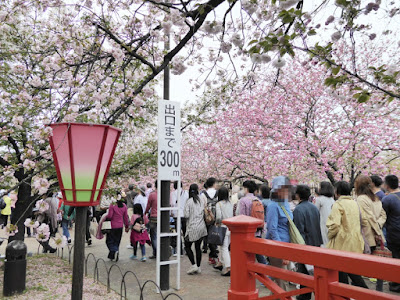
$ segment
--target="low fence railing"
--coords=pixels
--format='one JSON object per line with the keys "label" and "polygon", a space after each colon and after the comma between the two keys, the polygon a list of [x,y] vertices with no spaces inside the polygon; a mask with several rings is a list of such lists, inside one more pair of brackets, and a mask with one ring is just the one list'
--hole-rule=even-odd
{"label": "low fence railing", "polygon": [[[134,279],[137,289],[134,293],[134,296],[139,297],[139,300],[147,299],[147,293],[149,286],[153,286],[155,293],[152,293],[154,299],[154,296],[162,300],[171,299],[178,299],[182,300],[184,299],[175,293],[164,294],[154,280],[146,280],[142,284],[135,272],[129,270],[124,272],[117,263],[107,264],[103,258],[96,258],[93,253],[89,253],[86,255],[84,269],[86,277],[91,276],[88,265],[92,260],[93,264],[93,273],[92,273],[94,282],[100,282],[107,286],[108,293],[112,290],[120,295],[121,299],[129,299],[129,295],[127,291],[127,280],[129,277]],[[58,257],[67,260],[70,265],[72,263],[73,251],[73,245],[68,245],[67,247],[58,249],[56,253]],[[37,254],[39,254],[42,247],[39,243]],[[111,276],[116,274],[112,270],[118,270],[118,276]],[[102,274],[105,278],[105,282],[101,281]],[[117,288],[112,288],[116,286]]]}
{"label": "low fence railing", "polygon": [[[338,271],[396,282],[400,282],[400,260],[321,248],[273,241],[254,237],[255,231],[262,224],[260,220],[246,216],[237,216],[223,221],[229,228],[231,232],[231,286],[228,292],[228,300],[273,299],[280,299],[289,300],[293,296],[313,292],[318,300],[356,299],[365,300],[379,300],[400,299],[399,296],[358,287],[338,282]],[[255,254],[259,254],[314,266],[314,276],[307,275],[255,262]],[[285,291],[274,282],[270,277],[277,278],[299,284],[306,287],[297,290]],[[271,291],[272,295],[259,298],[256,286],[256,280],[260,281]]]}

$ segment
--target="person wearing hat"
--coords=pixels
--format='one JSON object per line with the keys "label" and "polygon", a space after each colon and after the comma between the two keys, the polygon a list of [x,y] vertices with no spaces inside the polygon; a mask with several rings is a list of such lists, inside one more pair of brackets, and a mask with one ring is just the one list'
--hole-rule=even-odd
{"label": "person wearing hat", "polygon": [[[289,226],[289,222],[284,210],[288,213],[289,217],[293,219],[293,217],[288,200],[291,198],[290,192],[291,190],[291,186],[289,178],[285,176],[278,176],[272,180],[271,198],[271,202],[269,203],[266,217],[267,229],[267,233],[266,238],[272,240],[290,243]],[[269,257],[269,261],[272,266],[282,268],[286,268],[288,262],[278,258]],[[281,288],[287,291],[288,289],[288,284],[286,281],[276,278],[275,280]]]}
{"label": "person wearing hat", "polygon": [[143,186],[138,186],[138,194],[135,198],[134,200],[134,204],[141,204],[144,212],[146,209],[147,204],[148,200],[145,193],[145,187]]}

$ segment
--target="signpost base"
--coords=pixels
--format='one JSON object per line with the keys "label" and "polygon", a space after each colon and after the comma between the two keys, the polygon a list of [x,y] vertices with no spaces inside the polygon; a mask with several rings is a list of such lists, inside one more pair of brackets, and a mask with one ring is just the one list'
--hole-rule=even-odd
{"label": "signpost base", "polygon": [[[170,271],[170,265],[161,265],[160,268],[160,288],[163,292],[170,289],[169,277]],[[170,181],[161,181],[161,207],[170,207]],[[170,237],[162,237],[160,240],[160,261],[168,261],[170,256]],[[170,228],[170,211],[161,211],[161,233],[168,233]]]}
{"label": "signpost base", "polygon": [[75,224],[74,255],[73,258],[73,266],[72,287],[71,300],[82,300],[83,290],[84,263],[84,255],[86,225],[87,211],[87,207],[75,207],[76,211]]}

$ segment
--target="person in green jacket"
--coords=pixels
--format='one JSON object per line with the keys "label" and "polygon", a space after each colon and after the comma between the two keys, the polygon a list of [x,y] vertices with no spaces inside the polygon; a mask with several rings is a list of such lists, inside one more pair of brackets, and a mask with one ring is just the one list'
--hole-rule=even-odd
{"label": "person in green jacket", "polygon": [[76,213],[74,209],[72,213],[69,217],[68,215],[70,210],[70,206],[63,203],[60,208],[60,211],[62,215],[62,219],[61,224],[63,231],[63,235],[66,236],[67,240],[70,245],[71,241],[69,230],[68,228],[70,220],[72,220],[76,217],[75,216]]}

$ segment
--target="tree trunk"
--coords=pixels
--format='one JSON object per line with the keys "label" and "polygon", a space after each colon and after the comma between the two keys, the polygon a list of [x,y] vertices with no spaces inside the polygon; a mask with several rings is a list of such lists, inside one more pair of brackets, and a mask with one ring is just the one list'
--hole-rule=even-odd
{"label": "tree trunk", "polygon": [[13,240],[24,240],[25,232],[25,228],[24,223],[26,219],[30,216],[32,211],[32,206],[27,209],[31,202],[32,199],[31,194],[31,187],[30,182],[24,182],[19,186],[18,193],[18,199],[12,216],[11,223],[14,224],[19,220],[18,225],[18,232],[16,235],[9,238],[9,243]]}
{"label": "tree trunk", "polygon": [[328,171],[324,172],[326,173],[326,175],[333,186],[336,182],[336,181],[334,177],[332,172]]}

